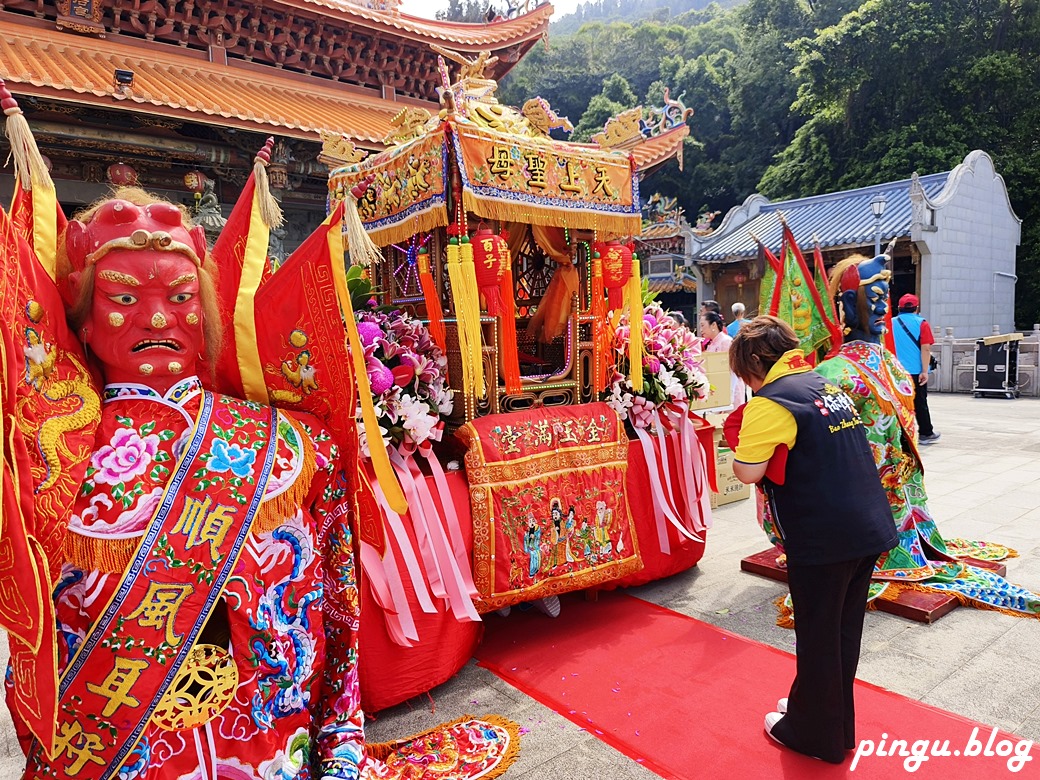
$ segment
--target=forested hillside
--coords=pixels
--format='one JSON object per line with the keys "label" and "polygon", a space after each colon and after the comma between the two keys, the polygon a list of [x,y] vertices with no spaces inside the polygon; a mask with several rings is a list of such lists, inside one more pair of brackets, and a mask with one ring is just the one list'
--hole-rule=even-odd
{"label": "forested hillside", "polygon": [[[581,3],[573,13],[565,15],[552,23],[551,35],[555,36],[572,34],[578,30],[583,24],[598,21],[610,22],[615,21],[637,21],[646,19],[660,21],[666,21],[687,11],[703,9],[709,5],[712,0],[596,0]],[[722,5],[736,5],[740,0],[728,0]]]}
{"label": "forested hillside", "polygon": [[685,171],[671,165],[644,182],[644,191],[676,196],[690,215],[705,210],[726,211],[757,190],[774,199],[804,196],[950,169],[975,147],[988,151],[1006,180],[1017,215],[1023,219],[1023,239],[1019,254],[1017,320],[1025,328],[1040,318],[1040,0],[753,0],[730,9],[715,4],[666,19],[585,23],[574,34],[551,33],[548,50],[537,46],[504,81],[500,97],[514,105],[539,94],[576,124],[575,140],[586,140],[611,114],[642,103],[658,103],[665,84],[696,110],[685,150]]}

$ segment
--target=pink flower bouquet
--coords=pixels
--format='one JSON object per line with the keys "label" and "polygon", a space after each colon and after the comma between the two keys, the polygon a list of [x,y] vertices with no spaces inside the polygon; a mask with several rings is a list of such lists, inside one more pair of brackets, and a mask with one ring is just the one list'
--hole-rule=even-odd
{"label": "pink flower bouquet", "polygon": [[710,388],[700,360],[701,349],[700,341],[694,333],[655,302],[644,307],[643,324],[643,339],[644,343],[643,366],[644,383],[642,392],[636,393],[628,382],[629,314],[623,315],[615,333],[614,344],[617,360],[617,369],[610,378],[603,399],[622,417],[638,428],[648,428],[655,416],[653,412],[657,407],[668,404],[676,404],[686,408],[689,400],[706,398]]}
{"label": "pink flower bouquet", "polygon": [[[440,415],[450,413],[453,405],[452,391],[446,387],[446,358],[421,322],[402,311],[361,310],[356,313],[359,333],[365,352],[365,359],[384,446],[410,451],[440,437]],[[359,408],[357,416],[363,455],[370,457],[369,444],[365,436]]]}

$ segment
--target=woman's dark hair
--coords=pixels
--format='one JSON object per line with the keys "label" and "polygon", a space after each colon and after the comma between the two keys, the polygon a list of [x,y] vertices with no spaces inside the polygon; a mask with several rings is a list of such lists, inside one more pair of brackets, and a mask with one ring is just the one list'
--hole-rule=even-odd
{"label": "woman's dark hair", "polygon": [[787,323],[773,316],[763,315],[756,318],[739,330],[729,349],[730,369],[744,381],[764,378],[775,363],[788,351],[798,347],[799,341],[794,331]]}
{"label": "woman's dark hair", "polygon": [[719,313],[712,311],[707,311],[700,316],[710,324],[717,326],[721,330],[725,328],[725,324],[723,319]]}

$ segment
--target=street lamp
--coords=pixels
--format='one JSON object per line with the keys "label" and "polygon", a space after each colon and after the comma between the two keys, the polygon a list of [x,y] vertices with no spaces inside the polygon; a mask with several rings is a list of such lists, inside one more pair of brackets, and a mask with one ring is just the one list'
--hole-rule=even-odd
{"label": "street lamp", "polygon": [[878,193],[870,202],[871,209],[874,217],[875,222],[874,226],[875,230],[875,256],[880,255],[880,244],[881,240],[880,225],[887,201],[883,193]]}

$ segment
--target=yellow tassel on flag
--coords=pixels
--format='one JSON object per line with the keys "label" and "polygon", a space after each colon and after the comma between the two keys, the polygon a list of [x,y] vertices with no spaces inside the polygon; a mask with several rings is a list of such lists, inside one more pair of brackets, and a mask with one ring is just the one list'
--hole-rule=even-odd
{"label": "yellow tassel on flag", "polygon": [[357,204],[364,195],[369,186],[375,181],[375,174],[370,174],[351,188],[345,197],[346,205],[343,224],[346,241],[346,246],[350,254],[352,264],[357,265],[371,272],[382,259],[382,254],[378,246],[372,241],[364,227]]}
{"label": "yellow tassel on flag", "polygon": [[461,255],[457,237],[451,237],[447,247],[447,267],[456,322],[456,329],[460,353],[464,396],[470,397],[473,390],[473,372],[470,364],[469,329],[465,324],[467,313],[464,306],[465,286],[462,276]]}
{"label": "yellow tassel on flag", "polygon": [[373,466],[377,479],[390,507],[399,514],[407,513],[408,505],[383,443],[372,398],[372,393],[364,357],[364,348],[359,335],[356,319],[346,281],[342,224],[345,204],[341,202],[323,224],[328,226],[327,237],[336,290],[347,328],[347,338],[358,389],[358,397],[362,411],[362,418]]}
{"label": "yellow tassel on flag", "polygon": [[607,368],[612,340],[608,331],[608,320],[605,293],[602,270],[602,259],[599,252],[594,252],[592,262],[593,273],[592,278],[592,289],[591,312],[593,320],[593,388],[594,398],[598,398],[599,393],[605,389]]}

